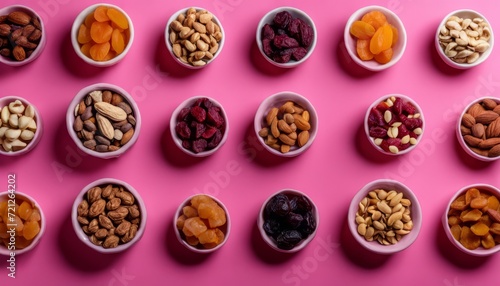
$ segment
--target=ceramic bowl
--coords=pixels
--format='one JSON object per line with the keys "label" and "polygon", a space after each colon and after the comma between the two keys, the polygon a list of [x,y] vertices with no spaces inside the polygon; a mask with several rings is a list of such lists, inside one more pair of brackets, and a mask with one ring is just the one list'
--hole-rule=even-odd
{"label": "ceramic bowl", "polygon": [[[124,181],[112,178],[102,178],[90,183],[81,189],[74,201],[71,212],[71,217],[73,228],[77,236],[85,245],[94,250],[101,253],[114,253],[123,252],[138,242],[143,235],[146,227],[147,217],[147,212],[145,203],[137,190],[133,187]],[[92,243],[90,236],[84,232],[78,218],[78,211],[80,203],[87,198],[87,192],[94,187],[99,187],[104,188],[109,185],[112,185],[118,187],[123,187],[124,190],[130,192],[134,197],[134,202],[138,207],[140,214],[140,221],[139,226],[135,235],[132,239],[126,243],[120,243],[117,247],[111,248],[104,248],[103,246]],[[100,224],[98,228],[103,228]],[[128,216],[126,219],[131,220]],[[120,236],[121,239],[124,236]]]}
{"label": "ceramic bowl", "polygon": [[[407,96],[400,94],[389,94],[381,97],[373,102],[367,110],[364,120],[364,127],[366,136],[373,147],[378,151],[386,155],[393,156],[403,155],[414,149],[422,139],[425,128],[425,121],[422,110],[418,104],[414,100]],[[405,115],[404,120],[396,109],[396,105],[390,106],[389,101],[396,102],[397,98],[401,99],[403,104],[410,103],[409,107],[413,106],[416,111],[404,108],[401,114]],[[410,114],[418,114],[418,119],[407,119]],[[384,123],[383,129],[378,128],[380,123]],[[390,113],[389,118],[385,113]]]}
{"label": "ceramic bowl", "polygon": [[[316,137],[318,130],[318,125],[319,121],[317,113],[314,107],[308,99],[301,95],[290,91],[283,91],[272,95],[262,101],[256,112],[254,119],[254,130],[258,140],[267,151],[277,156],[286,157],[294,157],[300,155],[311,147]],[[300,147],[296,144],[289,149],[291,150],[285,153],[280,150],[275,149],[267,144],[266,143],[266,138],[261,136],[259,133],[262,128],[267,127],[266,117],[272,108],[279,108],[288,101],[291,101],[298,105],[309,112],[309,119],[310,129],[308,130],[309,134],[309,139],[306,144]],[[278,118],[282,115],[278,114]]]}
{"label": "ceramic bowl", "polygon": [[[172,15],[167,22],[164,33],[165,43],[169,53],[178,64],[189,69],[200,69],[207,66],[211,63],[215,61],[221,53],[223,49],[225,41],[226,35],[222,24],[215,14],[212,13],[206,9],[199,7],[187,7],[182,9],[181,9],[173,14]],[[180,13],[186,15],[189,9],[193,8],[197,11],[207,11],[212,14],[212,20],[219,28],[222,35],[221,39],[218,43],[218,48],[211,58],[207,58],[206,56],[201,59],[202,63],[193,64],[188,61],[189,57],[187,57],[187,60],[182,60],[177,57],[174,52],[173,45],[170,34],[173,30],[171,28],[173,21],[178,21]],[[176,40],[179,36],[177,33]],[[210,35],[207,31],[207,35],[210,36]],[[193,62],[199,62],[195,60],[194,60]]]}
{"label": "ceramic bowl", "polygon": [[[420,204],[414,192],[408,187],[397,181],[385,179],[380,179],[368,183],[357,192],[350,203],[348,214],[348,227],[356,241],[363,247],[368,250],[380,254],[393,254],[402,251],[410,246],[418,237],[422,223],[422,212]],[[377,189],[382,189],[387,191],[394,190],[403,193],[403,198],[409,199],[411,203],[410,210],[411,219],[413,223],[413,227],[408,234],[402,236],[402,238],[394,244],[390,244],[386,245],[382,244],[377,241],[368,241],[358,233],[358,225],[356,221],[356,215],[359,210],[359,205],[363,198],[369,196],[369,192],[376,190]]]}
{"label": "ceramic bowl", "polygon": [[[71,30],[71,40],[75,53],[85,62],[90,65],[98,67],[106,67],[114,65],[123,60],[128,53],[133,43],[135,34],[133,23],[131,19],[126,12],[119,7],[118,6],[106,3],[97,3],[86,8],[78,14],[73,23]],[[124,15],[128,22],[128,29],[124,29],[124,35],[125,47],[121,53],[103,61],[98,61],[91,58],[87,52],[82,52],[82,45],[78,41],[78,36],[81,25],[90,21],[89,15],[93,13],[99,6],[103,6],[115,9]],[[114,52],[112,45],[109,51]]]}
{"label": "ceramic bowl", "polygon": [[[256,33],[256,42],[259,50],[263,57],[270,63],[275,66],[282,68],[291,68],[296,67],[306,61],[312,54],[315,48],[317,41],[317,30],[315,25],[311,17],[303,11],[299,9],[292,7],[280,7],[272,10],[267,13],[262,17],[257,26]],[[311,27],[313,31],[313,38],[310,44],[307,48],[307,52],[305,56],[298,60],[293,59],[293,56],[287,63],[281,63],[274,60],[265,53],[262,40],[263,38],[262,32],[263,28],[266,24],[272,24],[274,18],[277,13],[284,12],[282,11],[287,11],[291,14],[293,18],[298,18]]]}
{"label": "ceramic bowl", "polygon": [[[458,69],[468,69],[476,66],[484,62],[488,58],[491,53],[493,49],[494,44],[494,40],[493,29],[489,22],[483,15],[476,11],[467,9],[460,9],[462,10],[457,10],[450,13],[443,18],[438,27],[435,34],[435,47],[440,58],[449,66]],[[467,62],[461,63],[448,57],[445,52],[446,46],[440,44],[441,40],[440,38],[441,30],[445,28],[448,21],[448,19],[453,16],[458,17],[462,19],[470,19],[481,18],[487,24],[489,31],[490,36],[488,40],[489,48],[482,52],[476,60],[470,63]],[[450,29],[446,29],[448,30],[448,34],[450,33]],[[456,37],[452,37],[453,40]]]}
{"label": "ceramic bowl", "polygon": [[[175,213],[173,220],[173,225],[175,232],[176,237],[181,244],[192,252],[204,254],[211,253],[219,249],[224,246],[228,239],[230,234],[231,228],[231,219],[228,211],[225,205],[218,199],[210,195],[202,194],[195,194],[187,198],[180,204]],[[213,200],[224,212],[226,217],[226,221],[224,225],[217,227],[224,235],[223,241],[215,246],[209,248],[205,248],[202,244],[198,243],[196,246],[188,243],[186,239],[186,235],[184,233],[182,223],[179,222],[179,217],[183,216],[185,212],[184,212],[183,208],[187,206],[193,206],[192,202],[193,198],[197,197],[200,196],[205,196],[209,199]],[[194,206],[201,205],[199,200]],[[209,225],[206,227],[210,229]]]}
{"label": "ceramic bowl", "polygon": [[41,17],[32,8],[22,5],[12,5],[0,9],[0,16],[7,15],[12,12],[17,11],[24,12],[31,16],[37,18],[40,28],[42,32],[37,46],[29,56],[25,59],[21,61],[17,61],[6,57],[0,56],[0,63],[11,66],[21,66],[29,63],[33,61],[39,57],[44,49],[46,44],[46,37],[47,39],[44,23]]}
{"label": "ceramic bowl", "polygon": [[[34,137],[29,141],[21,139],[23,141],[28,144],[23,148],[16,151],[7,151],[0,143],[0,155],[11,156],[16,156],[25,154],[29,152],[35,148],[40,140],[42,136],[43,130],[43,125],[42,118],[39,111],[35,106],[25,99],[17,96],[9,96],[0,98],[0,108],[7,108],[10,103],[16,102],[16,100],[19,100],[25,108],[30,105],[33,107],[33,111],[34,115],[33,117],[34,121],[34,125],[30,127],[26,127],[27,131],[26,132],[30,131],[34,132]],[[22,114],[26,114],[26,110]],[[3,138],[5,135],[0,136]]]}
{"label": "ceramic bowl", "polygon": [[[356,11],[349,17],[344,30],[344,41],[347,52],[353,61],[360,66],[368,70],[376,72],[388,69],[396,64],[402,57],[405,51],[407,42],[407,34],[404,26],[400,18],[391,10],[381,6],[366,6]],[[387,22],[396,28],[398,32],[398,41],[392,45],[393,53],[392,59],[387,63],[381,64],[374,60],[362,61],[357,54],[356,44],[357,40],[350,32],[350,28],[354,22],[360,20],[367,13],[373,11],[380,11],[386,16]]]}
{"label": "ceramic bowl", "polygon": [[[288,253],[292,253],[297,252],[305,248],[314,238],[318,229],[320,220],[319,211],[316,205],[309,196],[302,192],[294,189],[283,189],[268,197],[262,204],[257,221],[259,231],[263,240],[273,249],[279,252]],[[309,202],[311,219],[314,221],[312,232],[308,231],[309,235],[298,242],[293,248],[284,247],[278,242],[279,236],[275,239],[266,232],[266,213],[269,206],[267,206],[276,195],[285,195],[290,201],[295,197],[304,199]],[[300,214],[304,218],[306,210],[305,204],[301,203],[297,203],[296,205],[302,205],[301,210],[294,210],[295,213]],[[286,230],[297,230],[304,236],[302,229],[302,224],[298,228],[294,227],[286,226]]]}
{"label": "ceramic bowl", "polygon": [[[66,125],[69,135],[81,151],[91,156],[103,159],[115,158],[121,156],[133,146],[137,140],[139,136],[141,128],[141,117],[139,109],[133,97],[126,91],[120,87],[109,83],[98,83],[82,88],[74,97],[68,107],[66,115]],[[118,149],[119,150],[105,151],[101,152],[95,149],[90,149],[85,146],[83,142],[78,136],[73,126],[74,126],[76,117],[75,114],[77,108],[81,101],[85,99],[91,92],[98,90],[102,90],[100,91],[108,90],[112,92],[121,95],[131,108],[133,117],[135,118],[135,128],[132,136],[129,141]],[[117,141],[118,139],[113,138],[112,140]],[[131,122],[133,121],[129,120],[127,121]]]}

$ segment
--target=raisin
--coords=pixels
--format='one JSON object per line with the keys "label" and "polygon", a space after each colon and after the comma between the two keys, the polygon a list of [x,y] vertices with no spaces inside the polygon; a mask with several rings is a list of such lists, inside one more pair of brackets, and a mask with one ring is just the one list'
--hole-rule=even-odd
{"label": "raisin", "polygon": [[220,127],[224,124],[224,120],[220,113],[220,109],[214,106],[213,106],[209,108],[207,114],[207,121],[208,123],[213,125],[216,127]]}
{"label": "raisin", "polygon": [[303,220],[301,224],[298,229],[304,236],[305,237],[309,236],[311,234],[316,230],[317,224],[316,220],[313,215],[312,212],[308,212],[303,215]]}
{"label": "raisin", "polygon": [[288,231],[283,231],[276,239],[277,244],[278,248],[286,250],[289,250],[296,246],[302,239],[302,235],[299,231],[295,230],[286,230]]}
{"label": "raisin", "polygon": [[269,215],[275,215],[281,217],[283,217],[287,215],[290,211],[290,205],[288,197],[284,194],[276,194],[269,202],[267,206],[266,204],[266,209]]}
{"label": "raisin", "polygon": [[297,61],[298,61],[304,58],[307,54],[307,50],[305,48],[301,47],[296,47],[298,48],[293,49],[292,58]]}
{"label": "raisin", "polygon": [[179,122],[178,122],[175,128],[176,134],[183,139],[189,139],[191,136],[191,131],[187,123],[183,121]]}
{"label": "raisin", "polygon": [[287,31],[284,29],[277,28],[275,31],[275,35],[287,35]]}
{"label": "raisin", "polygon": [[275,33],[273,29],[270,24],[265,24],[262,29],[262,40],[266,39],[271,40],[275,37]]}
{"label": "raisin", "polygon": [[194,153],[198,153],[202,152],[206,150],[208,144],[206,140],[206,139],[201,138],[201,139],[194,140],[192,143],[192,149]]}
{"label": "raisin", "polygon": [[281,11],[283,12],[278,12],[275,16],[273,20],[273,23],[278,27],[282,29],[286,29],[292,18],[292,15],[287,11]]}
{"label": "raisin", "polygon": [[304,214],[312,210],[312,206],[309,200],[304,196],[294,196],[290,201],[291,211],[300,214]]}
{"label": "raisin", "polygon": [[287,215],[286,220],[287,224],[290,228],[295,229],[297,229],[301,224],[303,220],[303,215],[291,212]]}
{"label": "raisin", "polygon": [[199,106],[193,106],[190,111],[190,113],[194,118],[197,121],[201,123],[205,121],[207,115],[205,109]]}
{"label": "raisin", "polygon": [[299,46],[299,43],[295,39],[290,37],[287,35],[278,35],[274,37],[273,42],[274,46],[278,48],[278,49],[287,48],[294,48]]}

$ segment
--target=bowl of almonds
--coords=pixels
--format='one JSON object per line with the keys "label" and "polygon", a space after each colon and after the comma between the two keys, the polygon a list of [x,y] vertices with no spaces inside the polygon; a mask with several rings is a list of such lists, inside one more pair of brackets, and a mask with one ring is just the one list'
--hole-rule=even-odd
{"label": "bowl of almonds", "polygon": [[145,231],[147,216],[145,204],[139,193],[129,184],[121,180],[110,178],[104,178],[95,181],[89,184],[82,189],[76,198],[73,204],[71,216],[73,228],[77,236],[84,244],[97,251],[103,253],[115,253],[123,251],[127,249],[139,241]]}
{"label": "bowl of almonds", "polygon": [[448,203],[442,219],[443,228],[447,236],[452,244],[465,253],[475,256],[487,256],[496,253],[500,250],[500,190],[492,185],[484,184],[473,184],[462,188],[455,193]]}
{"label": "bowl of almonds", "polygon": [[225,39],[225,34],[221,23],[215,15],[205,9],[198,7],[188,7],[175,12],[169,19],[165,31],[165,42],[168,50],[176,62],[185,67],[192,69],[199,69],[214,61],[220,54],[224,45]]}
{"label": "bowl of almonds", "polygon": [[46,41],[45,30],[43,22],[39,15],[32,9],[26,6],[20,5],[12,5],[0,9],[0,62],[12,66],[19,66],[24,65],[33,61],[40,56],[45,46]]}
{"label": "bowl of almonds", "polygon": [[40,114],[37,108],[25,99],[17,96],[9,96],[0,98],[0,155],[15,156],[25,154],[35,148],[42,136],[42,122]]}
{"label": "bowl of almonds", "polygon": [[130,94],[120,87],[107,83],[98,83],[83,88],[78,92],[69,105],[66,114],[66,122],[67,130],[70,136],[81,151],[92,156],[104,159],[119,157],[133,146],[137,140],[141,129],[141,118],[138,106]]}
{"label": "bowl of almonds", "polygon": [[269,152],[278,156],[287,157],[292,157],[300,155],[310,147],[314,141],[318,128],[318,117],[315,109],[309,100],[303,96],[293,92],[285,91],[270,96],[261,103],[256,112],[254,119],[254,129],[259,141]]}
{"label": "bowl of almonds", "polygon": [[403,250],[409,247],[416,239],[421,228],[422,220],[422,210],[416,196],[410,188],[397,181],[385,179],[381,179],[370,182],[360,189],[353,198],[350,204],[348,214],[348,225],[350,230],[356,241],[365,248],[376,253],[383,254],[392,254]]}
{"label": "bowl of almonds", "polygon": [[479,65],[487,59],[493,49],[494,39],[493,31],[492,27],[487,19],[477,11],[464,9],[454,11],[445,16],[437,28],[435,39],[435,47],[442,60],[448,65],[457,69],[467,69]]}
{"label": "bowl of almonds", "polygon": [[461,114],[458,120],[456,131],[458,141],[466,153],[475,158],[482,161],[493,161],[500,158],[500,99],[491,97],[483,97],[475,100],[468,105]]}

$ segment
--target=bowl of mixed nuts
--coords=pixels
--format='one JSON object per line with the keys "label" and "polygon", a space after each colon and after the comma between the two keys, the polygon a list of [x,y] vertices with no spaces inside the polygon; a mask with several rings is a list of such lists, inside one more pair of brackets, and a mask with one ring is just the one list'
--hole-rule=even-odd
{"label": "bowl of mixed nuts", "polygon": [[458,141],[466,153],[475,158],[482,161],[494,161],[500,158],[500,99],[491,97],[483,97],[475,100],[468,105],[463,111],[458,119],[456,133]]}
{"label": "bowl of mixed nuts", "polygon": [[188,7],[175,12],[169,19],[165,31],[165,42],[168,50],[176,62],[185,67],[192,69],[199,69],[214,61],[220,54],[225,42],[225,35],[224,30],[220,21],[214,14],[203,8],[197,7]]}
{"label": "bowl of mixed nuts", "polygon": [[131,48],[134,38],[134,27],[131,19],[126,12],[119,7],[114,5],[102,3],[98,3],[85,8],[74,20],[71,31],[71,42],[76,54],[85,62],[91,65],[99,67],[105,67],[114,65],[123,59]]}
{"label": "bowl of mixed nuts", "polygon": [[[0,255],[5,255],[9,256],[13,252],[17,255],[30,251],[37,245],[43,236],[46,228],[46,223],[44,214],[41,207],[37,201],[30,196],[24,193],[16,191],[7,191],[0,193]],[[9,175],[8,181],[14,181],[16,178]]]}
{"label": "bowl of mixed nuts", "polygon": [[478,12],[473,10],[464,9],[454,11],[445,16],[437,28],[435,39],[435,46],[438,53],[442,60],[448,65],[457,69],[467,69],[479,65],[487,59],[493,50],[494,38],[492,27],[487,19]]}
{"label": "bowl of mixed nuts", "polygon": [[145,204],[139,193],[130,185],[124,181],[112,178],[101,178],[89,184],[83,188],[75,199],[72,209],[71,217],[74,230],[77,236],[84,244],[97,251],[103,253],[115,253],[123,251],[127,249],[139,241],[145,230],[147,218],[147,213]]}
{"label": "bowl of mixed nuts", "polygon": [[406,154],[415,148],[422,138],[425,127],[424,117],[421,109],[417,103],[407,96],[400,94],[389,94],[381,97],[373,102],[368,109],[365,115],[364,124],[365,133],[369,141],[374,148],[384,154],[393,156]]}
{"label": "bowl of mixed nuts", "polygon": [[45,30],[43,22],[39,15],[32,9],[26,6],[20,5],[12,5],[0,9],[0,62],[12,66],[19,66],[24,65],[33,61],[41,54],[45,46],[46,41]]}
{"label": "bowl of mixed nuts", "polygon": [[107,83],[98,83],[83,88],[78,92],[69,105],[66,114],[66,125],[68,133],[75,143],[83,152],[92,156],[104,159],[119,157],[131,148],[137,140],[141,129],[141,118],[138,106],[130,94],[120,87]]}
{"label": "bowl of mixed nuts", "polygon": [[466,186],[457,191],[450,200],[446,208],[442,218],[442,225],[447,236],[452,244],[465,253],[475,256],[486,256],[491,255],[500,251],[500,190],[492,185],[479,183]]}
{"label": "bowl of mixed nuts", "polygon": [[270,96],[261,103],[256,112],[254,119],[254,129],[259,141],[269,152],[278,156],[287,157],[292,157],[300,155],[308,149],[314,141],[318,130],[318,117],[315,109],[309,100],[303,96],[293,92],[287,91],[283,91]]}
{"label": "bowl of mixed nuts", "polygon": [[297,66],[306,61],[312,54],[315,48],[317,41],[317,31],[314,23],[311,17],[301,10],[293,7],[280,7],[270,11],[263,16],[257,26],[256,37],[256,43],[262,55],[269,63],[282,68],[292,68]]}
{"label": "bowl of mixed nuts", "polygon": [[227,241],[229,237],[231,228],[231,221],[228,210],[220,200],[212,196],[204,194],[196,194],[185,199],[179,206],[176,212],[173,222],[176,236],[179,242],[191,251],[198,253],[211,253],[221,248]]}
{"label": "bowl of mixed nuts", "polygon": [[416,196],[410,188],[397,181],[385,179],[381,179],[370,182],[360,189],[353,198],[350,204],[348,214],[348,225],[350,230],[356,241],[365,248],[376,253],[383,254],[392,254],[403,250],[409,247],[416,239],[421,228],[422,220],[422,213],[421,208]]}
{"label": "bowl of mixed nuts", "polygon": [[42,120],[39,112],[37,108],[25,99],[17,96],[9,96],[0,98],[0,155],[15,156],[25,154],[33,149],[37,145],[41,138],[43,129]]}

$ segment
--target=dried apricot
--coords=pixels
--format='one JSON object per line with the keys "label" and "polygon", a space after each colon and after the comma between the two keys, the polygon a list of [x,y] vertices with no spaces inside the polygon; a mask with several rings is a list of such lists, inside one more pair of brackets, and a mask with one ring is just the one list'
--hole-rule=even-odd
{"label": "dried apricot", "polygon": [[489,233],[489,227],[485,224],[481,222],[478,222],[470,227],[470,229],[475,235],[480,236],[484,236]]}
{"label": "dried apricot", "polygon": [[129,26],[128,21],[124,14],[119,11],[116,9],[112,8],[108,8],[107,11],[107,15],[111,21],[112,22],[122,29],[128,29]]}
{"label": "dried apricot", "polygon": [[16,236],[15,245],[16,249],[23,249],[30,245],[31,244],[31,240],[28,240],[22,236]]}
{"label": "dried apricot", "polygon": [[489,229],[490,233],[498,235],[500,235],[500,223],[493,223],[491,224]]}
{"label": "dried apricot", "polygon": [[195,246],[199,244],[199,241],[197,237],[193,236],[186,236],[186,242],[190,245]]}
{"label": "dried apricot", "polygon": [[467,190],[465,196],[465,202],[467,206],[470,205],[470,204],[472,200],[473,199],[480,196],[480,191],[476,188],[471,188]]}
{"label": "dried apricot", "polygon": [[488,201],[487,198],[483,197],[482,195],[471,200],[470,205],[472,208],[477,209],[481,209],[487,206],[488,205]]}
{"label": "dried apricot", "polygon": [[467,210],[463,211],[460,217],[460,219],[464,222],[474,221],[478,221],[481,217],[482,216],[482,212],[481,211],[477,209],[472,209],[474,210]]}
{"label": "dried apricot", "polygon": [[122,53],[125,47],[125,40],[123,35],[118,29],[114,29],[112,33],[111,40],[111,45],[113,50],[118,54]]}
{"label": "dried apricot", "polygon": [[23,201],[19,207],[18,212],[20,218],[24,220],[27,220],[31,214],[33,210],[31,204],[26,201]]}
{"label": "dried apricot", "polygon": [[91,13],[85,18],[84,23],[86,27],[91,27],[92,23],[96,21],[95,17],[94,19],[94,15],[95,14]]}
{"label": "dried apricot", "polygon": [[466,200],[465,195],[459,195],[451,204],[451,209],[462,211],[466,209],[468,204],[466,204]]}
{"label": "dried apricot", "polygon": [[30,221],[32,222],[26,222],[24,226],[23,233],[23,237],[28,240],[32,240],[40,231],[40,227],[39,223],[35,221]]}
{"label": "dried apricot", "polygon": [[6,224],[2,222],[1,224],[0,222],[0,238],[9,238],[10,235],[7,233],[8,229]]}
{"label": "dried apricot", "polygon": [[489,215],[485,214],[483,214],[480,219],[479,221],[488,226],[489,228],[492,223],[491,219],[490,219]]}
{"label": "dried apricot", "polygon": [[367,40],[357,39],[356,44],[356,48],[357,54],[361,60],[367,61],[368,60],[372,60],[374,56],[370,51],[369,46],[370,40]]}
{"label": "dried apricot", "polygon": [[385,24],[387,23],[387,19],[385,15],[382,12],[378,11],[371,11],[362,16],[361,22],[362,21],[367,23],[374,27],[375,29],[376,30],[381,27]]}
{"label": "dried apricot", "polygon": [[107,14],[107,12],[108,8],[105,6],[100,6],[96,8],[93,14],[94,18],[99,22],[106,22],[110,20],[110,19]]}
{"label": "dried apricot", "polygon": [[40,211],[36,208],[34,208],[29,218],[28,217],[28,221],[40,221],[41,219]]}
{"label": "dried apricot", "polygon": [[482,248],[488,249],[493,248],[496,244],[496,243],[492,235],[488,233],[486,236],[481,239],[481,245],[484,247]]}
{"label": "dried apricot", "polygon": [[481,239],[472,232],[469,227],[465,226],[464,225],[461,229],[460,243],[466,248],[470,250],[473,250],[479,247],[481,243]]}
{"label": "dried apricot", "polygon": [[497,197],[492,195],[493,196],[489,196],[487,200],[488,200],[488,203],[487,208],[497,210],[499,208],[500,204],[500,203]]}
{"label": "dried apricot", "polygon": [[176,221],[176,225],[177,229],[182,230],[184,226],[184,223],[187,218],[184,214],[178,217]]}
{"label": "dried apricot", "polygon": [[450,231],[453,236],[456,240],[460,240],[461,232],[461,227],[458,225],[453,225],[452,227],[451,225]]}
{"label": "dried apricot", "polygon": [[370,41],[370,50],[374,55],[379,53],[390,48],[392,45],[392,40],[393,36],[391,27],[389,25],[385,25],[379,28],[378,28],[373,36]]}
{"label": "dried apricot", "polygon": [[395,26],[391,25],[390,26],[391,28],[393,33],[392,46],[390,47],[394,47],[394,45],[398,42],[399,38],[399,34],[398,30]]}
{"label": "dried apricot", "polygon": [[198,237],[200,243],[203,244],[213,243],[216,244],[218,240],[217,236],[215,232],[215,229],[208,229],[208,230],[200,234]]}
{"label": "dried apricot", "polygon": [[186,216],[186,218],[194,217],[198,216],[198,211],[194,208],[191,206],[184,206],[182,210],[184,215]]}
{"label": "dried apricot", "polygon": [[385,64],[389,62],[392,59],[393,55],[393,50],[394,49],[390,48],[383,51],[378,54],[374,55],[374,60],[381,64]]}
{"label": "dried apricot", "polygon": [[460,218],[456,216],[449,216],[448,219],[448,224],[451,226],[455,225],[459,225],[461,222]]}
{"label": "dried apricot", "polygon": [[110,41],[113,30],[113,29],[108,23],[104,22],[93,22],[91,26],[90,31],[91,39],[98,44],[101,44]]}
{"label": "dried apricot", "polygon": [[183,231],[186,235],[186,236],[190,236],[187,234],[191,234],[198,237],[199,235],[207,230],[207,227],[203,221],[198,217],[192,217],[194,218],[190,218],[186,219],[184,224]]}
{"label": "dried apricot", "polygon": [[81,46],[80,49],[83,54],[88,57],[91,58],[90,52],[90,48],[95,44],[92,40],[92,42],[87,43]]}
{"label": "dried apricot", "polygon": [[96,44],[91,47],[89,51],[92,58],[93,59],[97,61],[103,61],[107,55],[110,49],[110,43],[108,42],[107,42],[100,44]]}
{"label": "dried apricot", "polygon": [[78,31],[77,39],[78,43],[83,44],[85,44],[91,41],[92,39],[90,33],[90,29],[88,29],[86,25],[82,24],[81,24]]}
{"label": "dried apricot", "polygon": [[359,39],[365,40],[369,40],[374,34],[375,33],[375,29],[371,24],[361,21],[354,21],[350,28],[350,33],[354,36]]}

